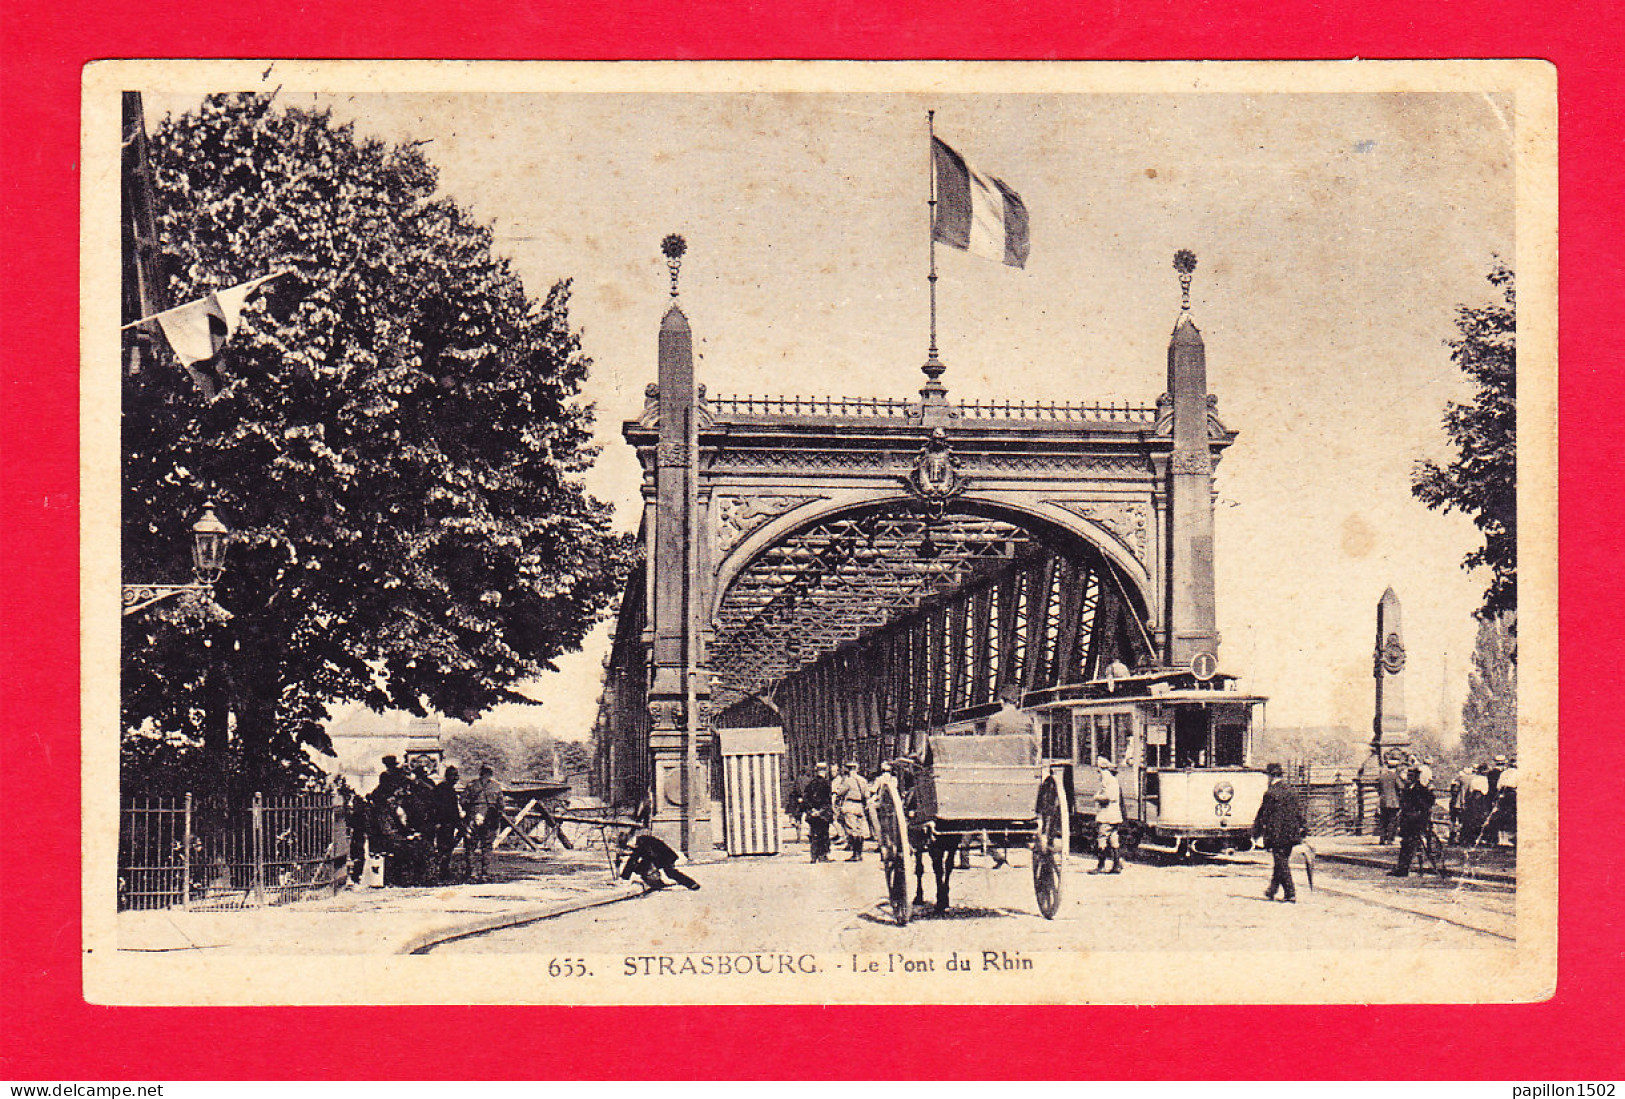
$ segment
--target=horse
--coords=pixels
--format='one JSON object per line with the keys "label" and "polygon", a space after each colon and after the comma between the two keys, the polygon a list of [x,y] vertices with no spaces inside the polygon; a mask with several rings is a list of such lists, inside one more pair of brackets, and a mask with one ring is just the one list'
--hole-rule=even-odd
{"label": "horse", "polygon": [[949,910],[951,877],[961,849],[962,836],[939,834],[927,826],[910,827],[910,841],[915,857],[916,894],[913,902],[918,905],[925,904],[923,891],[924,859],[929,852],[935,885],[934,911],[939,915]]}

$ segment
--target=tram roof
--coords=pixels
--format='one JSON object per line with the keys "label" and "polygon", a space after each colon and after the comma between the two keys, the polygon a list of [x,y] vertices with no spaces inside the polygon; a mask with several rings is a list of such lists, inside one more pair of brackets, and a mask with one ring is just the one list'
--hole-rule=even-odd
{"label": "tram roof", "polygon": [[1024,703],[1029,706],[1062,704],[1142,702],[1183,703],[1239,703],[1268,702],[1267,696],[1238,692],[1234,687],[1240,677],[1219,673],[1205,681],[1197,679],[1193,673],[1181,670],[1155,672],[1116,678],[1092,680],[1048,689],[1028,696]]}

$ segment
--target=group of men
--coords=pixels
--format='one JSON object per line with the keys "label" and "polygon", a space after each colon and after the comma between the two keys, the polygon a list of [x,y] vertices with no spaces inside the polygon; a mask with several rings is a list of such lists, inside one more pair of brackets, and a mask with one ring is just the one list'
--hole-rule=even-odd
{"label": "group of men", "polygon": [[490,851],[502,821],[502,790],[490,765],[482,765],[478,779],[459,789],[459,771],[450,765],[436,782],[430,767],[422,762],[405,768],[394,755],[385,755],[376,787],[367,795],[354,794],[350,800],[351,880],[360,881],[367,855],[383,855],[385,886],[433,885],[452,881],[452,861],[459,844],[465,847],[464,874],[479,882],[490,879]]}
{"label": "group of men", "polygon": [[[1490,761],[1464,767],[1449,787],[1450,842],[1464,847],[1510,845],[1515,841],[1518,776],[1517,762],[1502,754]],[[1406,816],[1416,816],[1418,793],[1408,792],[1416,783],[1432,792],[1433,784],[1431,762],[1411,755],[1406,762],[1392,761],[1385,763],[1377,776],[1379,843],[1391,844],[1398,833],[1403,844]],[[1431,797],[1428,806],[1431,815]]]}
{"label": "group of men", "polygon": [[1377,776],[1379,845],[1391,845],[1400,829],[1405,789],[1410,785],[1413,777],[1431,791],[1433,783],[1432,759],[1422,759],[1413,753],[1402,759],[1394,758],[1382,761]]}
{"label": "group of men", "polygon": [[812,863],[830,863],[832,827],[839,829],[849,852],[846,862],[862,861],[864,840],[869,837],[869,824],[871,788],[860,772],[856,760],[848,760],[843,773],[833,777],[831,764],[819,762],[801,785],[792,807],[792,817],[806,822]]}

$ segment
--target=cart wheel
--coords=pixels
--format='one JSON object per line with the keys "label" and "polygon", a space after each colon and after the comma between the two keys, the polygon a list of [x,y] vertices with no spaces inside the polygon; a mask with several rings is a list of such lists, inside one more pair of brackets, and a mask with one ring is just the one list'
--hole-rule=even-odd
{"label": "cart wheel", "polygon": [[1036,822],[1032,863],[1035,892],[1040,911],[1045,919],[1053,919],[1060,908],[1063,897],[1064,860],[1069,849],[1069,813],[1064,794],[1056,777],[1052,775],[1045,778],[1039,788],[1035,811]]}
{"label": "cart wheel", "polygon": [[899,926],[906,926],[912,917],[912,904],[908,878],[912,856],[908,835],[908,825],[900,796],[894,782],[885,780],[878,787],[875,793],[878,843],[880,848],[880,860],[886,881],[888,900],[893,916]]}

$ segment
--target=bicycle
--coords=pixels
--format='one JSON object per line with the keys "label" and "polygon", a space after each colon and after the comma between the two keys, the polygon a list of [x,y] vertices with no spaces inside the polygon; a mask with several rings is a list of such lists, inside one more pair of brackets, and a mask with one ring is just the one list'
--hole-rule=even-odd
{"label": "bicycle", "polygon": [[[1443,843],[1437,834],[1436,825],[1430,821],[1426,828],[1418,835],[1416,853],[1417,871],[1419,875],[1425,875],[1430,867],[1442,880],[1448,876],[1445,866]],[[1398,868],[1389,872],[1393,876],[1402,876]]]}
{"label": "bicycle", "polygon": [[1437,825],[1431,821],[1422,838],[1422,843],[1419,849],[1423,857],[1432,864],[1435,871],[1441,879],[1448,876],[1445,864],[1445,851],[1443,842],[1437,834]]}

